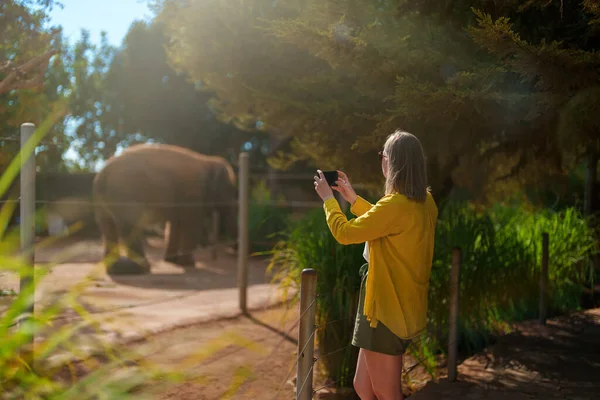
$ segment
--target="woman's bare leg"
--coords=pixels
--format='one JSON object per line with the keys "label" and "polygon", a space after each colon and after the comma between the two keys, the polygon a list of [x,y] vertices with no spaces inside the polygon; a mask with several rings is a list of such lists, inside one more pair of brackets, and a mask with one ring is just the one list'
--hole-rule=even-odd
{"label": "woman's bare leg", "polygon": [[372,384],[373,392],[377,400],[403,400],[402,387],[401,378],[402,380],[402,355],[396,356],[392,356],[361,349],[364,354],[364,359],[366,362],[369,376]]}
{"label": "woman's bare leg", "polygon": [[364,353],[365,349],[360,349],[358,358],[357,367],[354,379],[354,388],[361,400],[377,400],[374,393],[372,384],[367,365],[366,359]]}

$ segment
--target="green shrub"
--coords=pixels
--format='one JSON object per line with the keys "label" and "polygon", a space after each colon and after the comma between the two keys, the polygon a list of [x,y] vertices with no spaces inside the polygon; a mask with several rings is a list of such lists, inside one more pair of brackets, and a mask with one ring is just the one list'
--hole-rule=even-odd
{"label": "green shrub", "polygon": [[306,268],[313,268],[318,272],[317,287],[318,296],[317,305],[317,325],[325,327],[317,330],[316,339],[319,344],[319,352],[324,355],[334,353],[322,360],[329,377],[338,382],[342,386],[349,386],[354,373],[358,354],[357,349],[349,345],[351,340],[360,285],[359,269],[364,262],[362,255],[364,246],[360,245],[343,246],[338,244],[331,235],[326,224],[322,210],[313,210],[305,218],[291,227],[284,240],[277,245],[269,269],[275,272],[274,279],[286,287],[299,288],[301,271]]}
{"label": "green shrub", "polygon": [[539,305],[539,281],[542,233],[547,232],[550,238],[549,253],[549,308],[551,313],[561,313],[579,308],[584,286],[592,283],[593,273],[589,258],[595,247],[594,235],[584,219],[573,209],[556,212],[546,210],[535,213],[529,213],[517,207],[497,206],[480,214],[467,204],[448,204],[439,219],[436,231],[435,255],[430,283],[429,302],[429,331],[434,333],[441,343],[447,343],[448,321],[449,281],[452,247],[459,246],[462,250],[460,300],[460,345],[465,352],[470,353],[484,346],[493,334],[506,329],[506,323],[537,317]]}
{"label": "green shrub", "polygon": [[[446,351],[448,338],[449,286],[452,252],[453,247],[461,247],[462,253],[460,295],[459,346],[464,353],[472,353],[486,345],[495,334],[506,331],[512,322],[536,317],[538,311],[542,232],[548,232],[550,239],[549,254],[550,298],[549,305],[551,314],[578,309],[584,286],[592,283],[593,273],[589,258],[595,247],[594,235],[584,219],[572,208],[559,212],[545,211],[534,213],[527,212],[516,206],[496,206],[482,213],[465,203],[448,203],[440,214],[436,230],[435,251],[430,282],[428,322],[427,334],[415,342],[410,350],[433,372],[433,355]],[[317,325],[330,324],[316,333],[320,352],[326,354],[345,347],[350,343],[360,284],[359,269],[363,262],[362,255],[363,245],[342,246],[335,242],[327,227],[322,210],[317,210],[292,226],[281,243],[276,247],[270,268],[277,272],[275,278],[285,287],[298,287],[302,268],[314,268],[318,273]],[[357,352],[351,347],[324,360],[328,375],[343,386],[351,386]]]}

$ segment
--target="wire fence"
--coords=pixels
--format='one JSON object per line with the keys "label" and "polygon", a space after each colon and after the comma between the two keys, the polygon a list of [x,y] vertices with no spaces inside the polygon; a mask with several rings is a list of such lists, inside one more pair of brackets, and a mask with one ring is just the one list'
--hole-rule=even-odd
{"label": "wire fence", "polygon": [[[302,272],[300,291],[300,315],[288,334],[298,327],[298,347],[297,356],[277,394],[277,398],[295,369],[297,373],[296,384],[296,400],[309,400],[317,393],[340,383],[336,381],[329,382],[316,388],[313,387],[313,374],[318,363],[349,349],[351,344],[343,344],[338,348],[321,355],[315,356],[315,338],[318,331],[327,329],[330,325],[356,318],[353,314],[318,325],[316,323],[316,312],[318,295],[316,290],[317,278],[316,270],[307,269]],[[28,193],[26,205],[52,205],[120,207],[135,207],[146,206],[172,208],[182,207],[191,208],[208,208],[236,206],[239,212],[245,213],[240,226],[246,236],[240,236],[239,241],[248,240],[248,230],[247,213],[248,205],[253,204],[264,206],[302,208],[322,208],[322,202],[292,201],[281,202],[277,201],[258,202],[249,200],[248,195],[249,168],[247,162],[247,153],[245,161],[240,160],[241,167],[239,200],[223,202],[197,201],[191,202],[111,201],[88,199],[36,200]],[[454,248],[452,256],[452,265],[449,289],[450,295],[448,349],[448,374],[450,382],[456,380],[457,374],[459,331],[460,275],[461,253],[460,248]],[[540,323],[545,323],[547,313],[548,261],[548,236],[544,233],[543,246],[544,258],[540,283]],[[247,267],[247,252],[242,250],[239,260],[239,268],[240,286],[240,309],[246,313]],[[432,356],[428,355],[403,370],[403,378]],[[413,340],[410,346],[419,347],[428,336],[422,334],[417,340]],[[0,204],[20,204],[24,198],[1,200]],[[27,225],[34,224],[30,212]],[[26,317],[24,313],[14,325]],[[29,312],[33,316],[33,307]],[[33,260],[29,263],[33,266]]]}
{"label": "wire fence", "polygon": [[[314,356],[315,348],[315,339],[318,332],[328,329],[331,325],[350,320],[356,318],[356,314],[352,312],[341,318],[337,318],[320,324],[316,324],[316,312],[319,296],[316,291],[317,276],[315,270],[304,270],[302,274],[300,293],[300,311],[299,316],[283,336],[289,336],[294,330],[298,328],[297,354],[291,367],[273,399],[279,398],[281,392],[296,369],[297,374],[296,385],[296,400],[312,399],[317,393],[339,385],[340,380],[327,381],[317,387],[313,387],[313,376],[318,363],[334,355],[348,350],[352,345],[348,343],[332,351]],[[449,381],[456,380],[457,355],[459,316],[458,306],[459,302],[461,258],[461,252],[459,248],[455,248],[453,252],[451,273],[449,277],[450,283],[447,287],[450,293],[450,302],[449,313],[450,317],[447,361]],[[410,365],[403,365],[402,380],[416,368],[432,357],[429,353]],[[412,347],[418,349],[428,337],[427,332],[423,332],[412,341],[406,352]],[[547,264],[548,241],[546,232],[543,236],[543,263]],[[543,294],[544,285],[548,285],[542,276],[540,293]],[[540,299],[540,304],[545,305],[544,295]],[[540,313],[544,316],[544,310],[540,308]],[[11,325],[17,325],[21,319]]]}
{"label": "wire fence", "polygon": [[[318,387],[314,388],[312,380],[315,369],[320,362],[334,355],[348,350],[352,345],[349,343],[325,354],[313,355],[316,335],[320,331],[324,331],[334,324],[355,319],[357,314],[351,313],[341,318],[337,318],[321,324],[316,324],[316,309],[319,296],[316,292],[316,273],[313,269],[303,271],[300,291],[301,301],[299,316],[283,336],[282,341],[296,329],[298,329],[298,351],[293,364],[279,388],[275,397],[277,399],[295,370],[297,374],[296,385],[296,400],[312,399],[315,394],[338,385],[340,380],[326,382]],[[416,368],[432,357],[430,355],[426,355],[412,364],[403,366],[402,380]],[[456,358],[452,359],[450,354],[458,343],[458,334],[449,340],[448,347],[449,358],[448,363],[449,372],[456,365]],[[418,349],[423,342],[428,339],[426,332],[422,332],[419,336],[412,340],[405,353],[409,353],[410,348]],[[454,280],[448,287],[452,297],[458,301],[458,290],[461,282]],[[173,301],[193,294],[184,295],[154,300],[141,305],[155,304],[164,301]],[[450,324],[450,329],[456,329],[458,321],[458,313],[451,311],[451,317],[455,322]],[[454,270],[460,267],[458,254],[460,250],[455,250]],[[20,316],[10,327],[18,325],[25,317]],[[128,307],[116,307],[109,310],[103,310],[100,312],[107,312]],[[71,321],[72,317],[59,317],[55,320],[67,319]],[[307,278],[307,274],[312,274],[312,280]]]}
{"label": "wire fence", "polygon": [[[309,312],[309,308],[316,308],[318,296],[312,286],[316,287],[316,272],[313,280],[305,275],[306,269],[302,274],[301,296],[309,297],[309,304],[306,308],[301,305],[300,324],[311,328],[305,340],[298,341],[298,356],[295,363],[298,373],[298,377],[296,381],[296,400],[305,400],[312,399],[314,395],[321,391],[338,385],[340,381],[330,381],[314,389],[312,381],[314,370],[318,362],[348,349],[353,345],[347,344],[325,354],[313,357],[315,336],[318,331],[327,329],[330,325],[356,318],[355,314],[350,314],[344,317],[335,319],[319,325],[315,324],[315,312]],[[457,247],[452,250],[452,267],[447,288],[449,292],[450,301],[449,306],[449,319],[447,347],[447,360],[448,378],[451,382],[457,380],[458,348],[460,340],[459,332],[460,320],[459,311],[461,282],[460,278],[461,260],[462,262],[461,249]],[[540,324],[545,324],[547,301],[548,271],[548,234],[543,232],[542,239],[543,246],[542,271],[540,279]],[[412,348],[417,354],[420,347],[431,337],[425,329],[417,335],[405,350],[405,355]],[[425,354],[410,365],[404,365],[401,379],[403,380],[420,365],[433,358],[433,354]],[[311,356],[310,362],[302,364],[301,360],[306,356]],[[498,324],[502,324],[495,314],[489,315]],[[299,331],[299,340],[303,336],[301,327]],[[286,380],[291,376],[291,370]]]}
{"label": "wire fence", "polygon": [[[305,270],[302,275],[301,290],[301,313],[299,319],[300,326],[299,333],[298,352],[295,364],[286,376],[284,383],[288,380],[292,373],[294,368],[297,369],[296,392],[296,400],[303,400],[312,399],[314,395],[324,390],[338,385],[340,380],[330,381],[316,388],[313,387],[313,374],[318,363],[334,355],[345,351],[351,347],[350,343],[321,355],[313,356],[315,337],[318,331],[323,330],[334,324],[355,319],[357,315],[352,313],[344,317],[335,319],[319,325],[315,324],[315,311],[310,309],[317,307],[316,280],[316,273],[312,270]],[[417,367],[432,356],[427,355],[410,366],[403,367],[402,380]],[[416,338],[412,340],[406,352],[413,346],[418,348],[427,337],[423,332]],[[301,340],[303,329],[302,325],[309,327],[309,333],[305,340]],[[458,288],[460,282],[454,282],[450,286],[455,297],[459,291],[453,289]],[[448,343],[449,349],[456,346],[457,340]],[[304,301],[309,303],[306,307],[302,303],[302,297],[306,297]],[[309,362],[300,362],[307,357],[311,357]],[[314,279],[311,279],[311,274],[314,274]]]}
{"label": "wire fence", "polygon": [[[132,201],[105,201],[83,200],[74,200],[68,199],[66,200],[36,200],[34,203],[38,205],[58,205],[83,206],[126,207],[138,207],[142,206],[151,207],[180,208],[178,207],[201,208],[230,207],[239,206],[239,201],[221,202],[205,202],[201,201],[193,202],[166,202]],[[249,204],[254,205],[285,208],[322,208],[322,202],[310,201],[289,201],[250,201]],[[7,200],[0,200],[0,204],[20,204],[20,199],[9,199]]]}

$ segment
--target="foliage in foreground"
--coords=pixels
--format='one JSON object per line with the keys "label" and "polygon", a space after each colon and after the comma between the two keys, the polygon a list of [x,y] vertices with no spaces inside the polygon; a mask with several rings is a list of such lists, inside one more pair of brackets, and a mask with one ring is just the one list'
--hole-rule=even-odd
{"label": "foliage in foreground", "polygon": [[[64,294],[52,299],[44,307],[37,303],[34,315],[28,315],[28,311],[34,302],[34,292],[52,266],[36,269],[26,266],[23,260],[15,254],[19,235],[18,231],[7,231],[8,222],[16,207],[16,202],[3,203],[0,212],[0,284],[8,278],[19,276],[29,279],[29,284],[24,285],[18,294],[8,288],[0,287],[0,367],[0,393],[2,399],[79,399],[108,398],[112,399],[143,398],[139,393],[134,393],[140,386],[158,375],[154,369],[144,367],[132,356],[109,346],[100,339],[95,343],[103,361],[90,367],[95,358],[83,351],[77,339],[84,333],[91,338],[90,332],[99,333],[99,325],[79,302],[79,298],[90,282],[83,281]],[[0,198],[6,194],[19,172],[20,158],[30,156],[42,139],[52,128],[63,111],[64,103],[57,103],[54,111],[38,127],[29,141],[0,177]],[[73,311],[78,318],[61,322],[59,315],[68,310]],[[85,368],[91,372],[80,379],[77,369]],[[31,337],[36,340],[32,346]],[[131,368],[132,364],[137,364],[136,368]]]}
{"label": "foliage in foreground", "polygon": [[[593,270],[589,261],[590,254],[595,247],[595,238],[585,221],[573,208],[558,212],[546,211],[531,213],[517,207],[500,205],[484,212],[478,212],[465,203],[450,203],[443,208],[437,225],[435,253],[430,283],[429,300],[428,331],[409,349],[433,374],[435,366],[434,355],[445,352],[448,332],[449,285],[452,248],[459,246],[462,250],[459,348],[464,352],[471,353],[483,347],[493,335],[510,329],[509,323],[535,317],[538,309],[542,232],[549,233],[550,314],[578,309],[584,286],[593,282]],[[302,268],[315,268],[318,273],[317,325],[326,327],[317,331],[320,352],[325,354],[344,349],[323,360],[327,374],[341,386],[350,386],[355,369],[357,350],[350,343],[360,284],[359,269],[363,262],[362,255],[363,245],[342,246],[336,243],[327,227],[321,210],[316,210],[289,230],[285,239],[276,247],[270,267],[283,286],[299,288]]]}
{"label": "foliage in foreground", "polygon": [[[93,335],[102,333],[98,321],[77,301],[92,281],[82,281],[67,292],[52,299],[44,306],[36,305],[35,316],[27,315],[27,311],[33,300],[33,294],[51,267],[47,266],[35,269],[35,282],[17,293],[10,291],[0,298],[0,399],[59,399],[64,400],[101,398],[120,399],[147,398],[136,391],[159,377],[169,381],[171,377],[142,362],[137,356],[108,344],[99,336],[95,340]],[[0,276],[5,278],[12,276],[32,276],[32,270],[15,257],[0,256]],[[81,338],[84,336],[93,343],[92,352],[83,350]],[[64,313],[69,311],[75,316],[64,321]],[[31,348],[30,339],[35,336],[35,344]],[[5,246],[14,249],[14,244]],[[34,358],[31,364],[31,350]],[[15,234],[7,236],[14,238]],[[10,240],[5,237],[4,242]]]}

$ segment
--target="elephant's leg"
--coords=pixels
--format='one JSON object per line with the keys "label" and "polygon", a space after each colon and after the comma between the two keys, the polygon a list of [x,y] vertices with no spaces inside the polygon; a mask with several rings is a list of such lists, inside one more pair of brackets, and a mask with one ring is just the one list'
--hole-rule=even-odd
{"label": "elephant's leg", "polygon": [[107,211],[103,209],[96,209],[96,220],[99,229],[102,235],[104,248],[104,263],[110,263],[117,259],[120,255],[119,246],[119,234],[116,223],[112,215]]}
{"label": "elephant's leg", "polygon": [[178,259],[179,248],[181,232],[181,222],[180,218],[176,217],[169,220],[169,232],[167,238],[167,244],[164,257],[165,261],[173,263],[177,263]]}
{"label": "elephant's leg", "polygon": [[198,222],[189,218],[182,220],[181,228],[179,234],[179,253],[177,263],[179,265],[187,267],[195,267],[195,260],[194,253],[198,239],[195,234],[197,227],[194,225]]}
{"label": "elephant's leg", "polygon": [[120,234],[124,241],[127,248],[127,257],[130,262],[125,262],[119,261],[111,266],[108,272],[111,274],[144,274],[150,272],[150,265],[145,255],[143,244],[143,230],[142,226],[138,225],[133,226],[122,224],[119,227]]}

